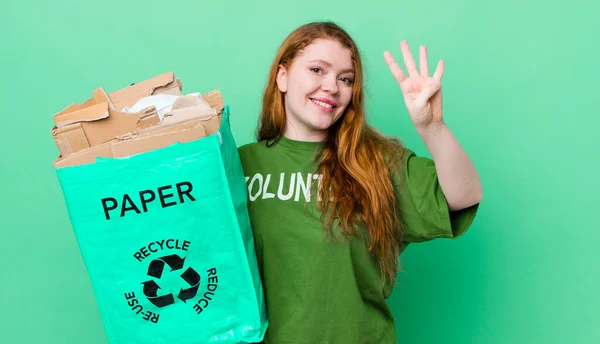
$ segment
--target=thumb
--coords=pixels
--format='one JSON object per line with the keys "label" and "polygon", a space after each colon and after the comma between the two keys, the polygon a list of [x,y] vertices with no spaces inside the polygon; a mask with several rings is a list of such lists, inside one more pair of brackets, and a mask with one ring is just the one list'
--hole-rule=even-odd
{"label": "thumb", "polygon": [[441,85],[438,81],[432,81],[424,87],[414,101],[414,105],[420,108],[426,107],[425,106],[430,98],[440,89]]}

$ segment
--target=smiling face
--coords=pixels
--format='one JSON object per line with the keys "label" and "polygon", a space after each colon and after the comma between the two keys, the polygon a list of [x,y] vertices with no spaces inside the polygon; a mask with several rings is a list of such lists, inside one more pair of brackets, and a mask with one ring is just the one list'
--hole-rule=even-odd
{"label": "smiling face", "polygon": [[321,141],[325,139],[328,128],[341,117],[352,98],[354,78],[354,66],[351,50],[334,40],[328,39],[317,39],[298,53],[288,67],[280,66],[277,75],[277,86],[284,95],[286,122],[284,133],[287,138],[303,141]]}

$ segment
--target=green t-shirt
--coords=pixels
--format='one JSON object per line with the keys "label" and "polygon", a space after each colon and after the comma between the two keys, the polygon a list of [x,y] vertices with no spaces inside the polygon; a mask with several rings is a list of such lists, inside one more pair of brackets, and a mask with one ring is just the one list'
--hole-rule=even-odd
{"label": "green t-shirt", "polygon": [[[258,261],[264,287],[269,325],[264,342],[270,344],[305,344],[309,343],[348,344],[397,343],[393,318],[380,287],[381,275],[376,259],[368,254],[364,240],[354,237],[347,241],[334,241],[320,225],[320,214],[316,206],[316,196],[310,186],[320,182],[320,175],[315,173],[317,166],[313,158],[319,143],[294,141],[284,137],[276,145],[268,148],[265,142],[248,144],[239,148],[249,193],[249,212],[254,234]],[[465,232],[473,220],[478,206],[455,212],[449,212],[446,201],[438,182],[433,160],[416,156],[408,150],[402,168],[403,182],[399,184],[398,173],[393,174],[404,228],[403,238],[407,243],[427,241],[436,238],[457,238]]]}

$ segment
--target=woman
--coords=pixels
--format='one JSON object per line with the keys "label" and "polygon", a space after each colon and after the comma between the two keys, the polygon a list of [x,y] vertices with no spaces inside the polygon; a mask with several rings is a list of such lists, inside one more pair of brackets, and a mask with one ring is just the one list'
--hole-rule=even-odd
{"label": "woman", "polygon": [[331,22],[316,22],[301,26],[289,35],[280,47],[269,73],[257,132],[258,142],[242,146],[239,150],[247,181],[249,196],[249,212],[254,232],[258,259],[265,290],[269,325],[265,338],[265,343],[337,343],[396,343],[393,319],[386,302],[395,281],[399,255],[407,244],[439,238],[457,238],[465,232],[472,222],[482,195],[478,174],[471,161],[443,121],[441,86],[443,63],[439,63],[433,77],[429,77],[426,50],[421,47],[419,72],[405,41],[400,44],[409,76],[404,74],[388,51],[383,55],[399,85],[413,123],[431,153],[433,160],[416,156],[396,139],[384,137],[365,122],[362,67],[358,47],[343,29]]}

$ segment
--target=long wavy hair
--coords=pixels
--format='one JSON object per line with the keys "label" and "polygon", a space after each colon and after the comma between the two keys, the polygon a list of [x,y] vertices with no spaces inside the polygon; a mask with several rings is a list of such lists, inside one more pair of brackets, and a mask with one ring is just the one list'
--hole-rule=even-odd
{"label": "long wavy hair", "polygon": [[321,186],[318,191],[318,206],[321,211],[321,224],[328,233],[333,234],[335,226],[345,238],[362,235],[357,229],[357,224],[363,224],[367,231],[367,248],[377,259],[380,268],[382,287],[387,281],[394,285],[402,242],[402,228],[396,196],[391,177],[391,170],[402,158],[402,145],[398,139],[385,137],[365,122],[363,72],[361,59],[358,47],[346,31],[333,22],[313,22],[298,27],[282,43],[271,66],[263,96],[263,100],[257,133],[257,141],[266,141],[268,145],[276,144],[283,134],[286,123],[286,116],[284,104],[284,95],[277,86],[276,77],[280,65],[288,68],[297,54],[316,39],[329,39],[336,40],[351,51],[355,71],[352,98],[341,117],[328,130],[328,134],[315,157],[318,162],[318,172],[322,174]]}

